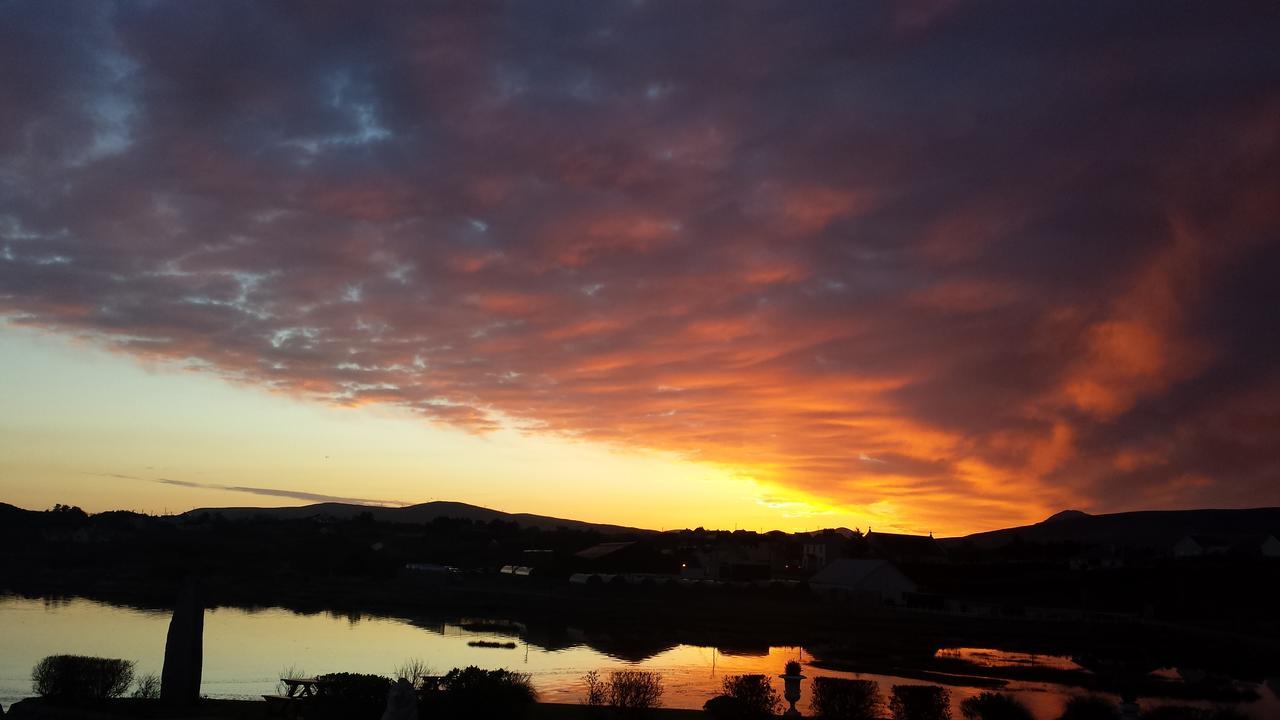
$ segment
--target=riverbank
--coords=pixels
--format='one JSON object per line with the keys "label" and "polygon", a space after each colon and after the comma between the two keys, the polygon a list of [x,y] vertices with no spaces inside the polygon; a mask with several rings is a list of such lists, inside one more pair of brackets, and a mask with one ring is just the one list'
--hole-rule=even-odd
{"label": "riverbank", "polygon": [[[180,709],[166,707],[154,700],[121,699],[101,702],[89,707],[69,707],[52,705],[36,697],[16,703],[5,711],[4,720],[265,720],[271,720],[280,716],[271,713],[268,703],[254,700],[202,700],[196,707]],[[597,720],[601,715],[597,709],[578,704],[548,703],[536,703],[523,714],[524,720]],[[659,708],[652,711],[650,716],[655,720],[679,720],[705,717],[703,712],[696,710]]]}

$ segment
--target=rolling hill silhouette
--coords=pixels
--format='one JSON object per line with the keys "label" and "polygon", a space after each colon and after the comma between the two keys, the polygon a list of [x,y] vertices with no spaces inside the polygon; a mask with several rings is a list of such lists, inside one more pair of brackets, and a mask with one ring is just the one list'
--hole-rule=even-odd
{"label": "rolling hill silhouette", "polygon": [[652,531],[637,528],[589,522],[523,513],[509,513],[459,502],[435,501],[403,507],[383,507],[331,502],[294,507],[277,507],[273,508],[247,507],[200,508],[184,513],[178,517],[189,518],[205,513],[220,514],[231,520],[255,517],[267,517],[281,519],[300,519],[312,517],[331,517],[337,519],[349,519],[368,512],[377,522],[421,524],[439,518],[464,519],[482,522],[497,520],[516,523],[522,526],[550,530],[561,527],[577,530],[589,530],[607,534],[620,534]]}
{"label": "rolling hill silhouette", "polygon": [[1280,533],[1280,508],[1257,508],[1253,509],[1208,509],[1165,511],[1141,511],[1094,515],[1077,510],[1062,511],[1037,524],[977,533],[957,538],[941,539],[942,543],[950,545],[969,541],[981,548],[999,547],[1013,541],[1015,537],[1032,542],[1063,542],[1072,541],[1087,545],[1114,545],[1123,547],[1167,549],[1186,535],[1211,535],[1228,537],[1261,536]]}

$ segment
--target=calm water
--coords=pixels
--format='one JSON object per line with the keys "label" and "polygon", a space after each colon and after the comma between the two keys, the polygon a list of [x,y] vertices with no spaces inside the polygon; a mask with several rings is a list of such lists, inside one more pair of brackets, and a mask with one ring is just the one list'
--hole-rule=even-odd
{"label": "calm water", "polygon": [[[281,609],[251,610],[223,608],[206,612],[203,693],[212,697],[252,697],[275,692],[278,678],[287,667],[306,674],[343,671],[390,675],[404,660],[420,657],[441,673],[455,666],[503,667],[529,673],[545,701],[580,702],[583,692],[581,676],[589,671],[635,667],[662,672],[666,689],[665,706],[696,708],[717,692],[723,675],[745,673],[779,674],[787,660],[810,658],[801,648],[774,647],[749,654],[730,654],[710,647],[677,645],[640,660],[620,658],[584,645],[573,630],[558,634],[555,641],[533,640],[553,650],[523,641],[529,634],[518,628],[477,628],[471,623],[412,623],[407,620],[371,617],[351,618],[329,614],[304,615]],[[30,693],[30,669],[40,658],[51,654],[68,653],[127,658],[136,661],[139,674],[160,672],[169,613],[127,608],[82,599],[54,600],[0,597],[0,704],[6,706]],[[972,661],[976,669],[1010,664],[1073,668],[1070,658],[1006,653],[996,649],[949,648],[938,654]],[[1056,718],[1072,689],[1050,684],[1010,681],[1002,690],[1016,695],[1041,718]],[[1260,700],[1242,709],[1259,719],[1280,717],[1280,701],[1270,689],[1259,687]],[[807,668],[805,673],[878,680],[884,693],[895,683],[920,681],[881,675],[845,673]],[[467,644],[479,640],[516,641],[516,649],[475,648]],[[981,691],[977,688],[950,687],[954,704]]]}

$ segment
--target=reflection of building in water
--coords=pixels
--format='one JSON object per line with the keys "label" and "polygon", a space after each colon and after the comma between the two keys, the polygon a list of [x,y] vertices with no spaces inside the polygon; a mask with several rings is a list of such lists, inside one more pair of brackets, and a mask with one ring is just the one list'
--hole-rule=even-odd
{"label": "reflection of building in water", "polygon": [[609,657],[631,663],[643,662],[679,646],[677,643],[660,639],[649,629],[642,630],[622,628],[616,628],[605,631],[568,628],[568,634],[579,639],[583,645]]}
{"label": "reflection of building in water", "polygon": [[962,661],[978,667],[993,668],[1044,668],[1068,671],[1078,671],[1083,669],[1070,656],[1061,655],[1030,653],[989,648],[952,647],[938,649],[935,654],[936,658]]}

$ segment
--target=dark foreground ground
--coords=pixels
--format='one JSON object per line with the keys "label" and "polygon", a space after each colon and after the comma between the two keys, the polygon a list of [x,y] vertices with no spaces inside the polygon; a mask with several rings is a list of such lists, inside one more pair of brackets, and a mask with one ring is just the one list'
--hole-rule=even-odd
{"label": "dark foreground ground", "polygon": [[[247,700],[203,700],[198,707],[190,709],[175,709],[165,708],[155,701],[124,699],[104,702],[93,707],[74,708],[53,706],[36,699],[29,699],[17,703],[7,710],[4,716],[6,720],[118,720],[126,718],[135,718],[151,720],[264,720],[280,717],[271,713],[266,702]],[[531,706],[523,716],[524,720],[584,720],[600,717],[593,709],[583,705],[540,703]],[[679,709],[657,709],[650,715],[657,720],[678,720],[682,718],[704,717],[700,711]]]}

